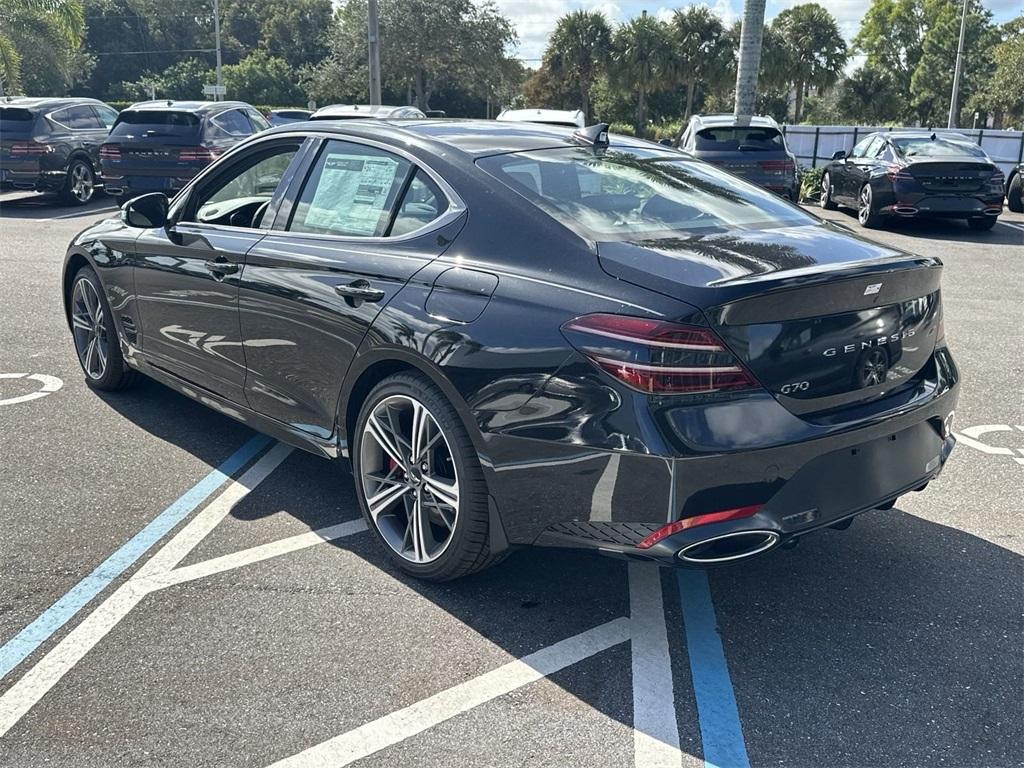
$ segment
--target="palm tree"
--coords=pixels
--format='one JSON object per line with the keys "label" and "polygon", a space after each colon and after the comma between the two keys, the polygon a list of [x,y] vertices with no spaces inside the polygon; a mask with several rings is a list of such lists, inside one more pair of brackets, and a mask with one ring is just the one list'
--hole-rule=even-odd
{"label": "palm tree", "polygon": [[788,53],[791,68],[790,81],[795,90],[794,122],[799,122],[802,116],[803,100],[809,86],[821,89],[834,85],[842,74],[849,56],[847,47],[834,17],[823,7],[814,2],[787,8],[772,21],[772,28],[778,35]]}
{"label": "palm tree", "polygon": [[673,46],[673,70],[678,82],[686,88],[684,123],[692,113],[695,89],[698,84],[715,85],[732,76],[732,44],[720,19],[707,6],[692,6],[684,10],[676,10],[669,25]]}
{"label": "palm tree", "polygon": [[613,74],[621,86],[637,96],[634,130],[639,137],[645,134],[647,118],[647,96],[652,92],[664,87],[670,59],[670,40],[665,24],[650,16],[644,10],[641,15],[620,26],[615,33],[612,57],[616,65]]}
{"label": "palm tree", "polygon": [[9,30],[31,27],[41,28],[45,38],[55,39],[72,50],[81,44],[85,29],[84,12],[81,0],[0,0],[0,97],[5,94],[5,85],[8,90],[17,90],[20,85],[20,66],[21,58]]}
{"label": "palm tree", "polygon": [[734,111],[737,116],[753,114],[755,110],[763,31],[766,0],[745,0],[738,52],[738,57]]}
{"label": "palm tree", "polygon": [[612,36],[611,29],[603,13],[580,10],[561,16],[550,39],[545,56],[546,62],[553,73],[575,83],[579,91],[581,108],[588,121],[590,120],[590,90],[596,77],[608,62]]}

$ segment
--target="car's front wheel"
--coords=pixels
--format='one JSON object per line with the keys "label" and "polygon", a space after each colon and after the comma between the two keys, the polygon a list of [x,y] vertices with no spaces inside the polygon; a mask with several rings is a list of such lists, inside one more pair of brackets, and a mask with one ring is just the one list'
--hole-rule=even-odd
{"label": "car's front wheel", "polygon": [[358,498],[367,523],[384,545],[392,560],[405,572],[422,579],[440,581],[461,577],[486,567],[496,560],[489,548],[489,518],[487,488],[475,448],[458,414],[435,384],[419,373],[400,373],[380,382],[363,403],[355,430],[352,451]]}
{"label": "car's front wheel", "polygon": [[821,208],[827,210],[835,210],[837,205],[832,198],[832,184],[830,174],[826,172],[822,177],[822,181],[820,199],[819,203]]}
{"label": "car's front wheel", "polygon": [[986,217],[967,218],[967,223],[972,230],[983,231],[992,229],[995,225],[997,220],[997,216],[986,216]]}
{"label": "car's front wheel", "polygon": [[71,291],[70,302],[71,321],[74,345],[88,385],[99,390],[117,390],[125,388],[135,382],[137,375],[127,364],[122,356],[109,305],[104,296],[101,284],[95,272],[89,267],[83,267],[76,273]]}
{"label": "car's front wheel", "polygon": [[870,184],[864,184],[861,189],[858,198],[858,220],[861,225],[866,228],[877,228],[882,224],[883,216],[878,211],[873,198],[873,191]]}
{"label": "car's front wheel", "polygon": [[61,192],[61,198],[63,202],[73,205],[85,205],[91,201],[95,193],[96,178],[90,163],[78,157],[70,162],[64,187]]}

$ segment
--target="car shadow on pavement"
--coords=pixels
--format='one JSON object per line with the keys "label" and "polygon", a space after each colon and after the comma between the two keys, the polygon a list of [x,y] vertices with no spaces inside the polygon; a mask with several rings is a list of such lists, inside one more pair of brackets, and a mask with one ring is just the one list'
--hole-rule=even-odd
{"label": "car shadow on pavement", "polygon": [[[882,225],[880,230],[915,238],[973,243],[984,245],[1010,245],[1024,247],[1024,231],[1005,224],[1001,218],[991,230],[979,231],[971,229],[965,221],[956,219],[913,219],[889,218]],[[876,230],[866,229],[859,226],[854,209],[841,208],[840,212],[850,219],[832,219],[849,227],[857,234],[870,238]]]}
{"label": "car shadow on pavement", "polygon": [[33,192],[18,196],[0,196],[0,219],[4,218],[34,220],[48,220],[54,218],[76,219],[80,217],[87,217],[110,212],[117,209],[117,203],[113,198],[98,192],[92,201],[82,206],[65,204],[54,194]]}

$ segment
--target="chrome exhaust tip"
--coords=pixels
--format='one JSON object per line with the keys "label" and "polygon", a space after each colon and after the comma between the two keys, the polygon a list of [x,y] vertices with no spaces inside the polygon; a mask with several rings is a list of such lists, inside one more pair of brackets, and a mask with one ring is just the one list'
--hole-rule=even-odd
{"label": "chrome exhaust tip", "polygon": [[679,551],[676,556],[684,562],[696,565],[708,565],[741,560],[767,551],[778,545],[780,538],[777,532],[762,530],[732,532],[690,544]]}
{"label": "chrome exhaust tip", "polygon": [[894,208],[894,212],[899,215],[915,215],[918,213],[918,209],[914,207],[908,206],[897,206]]}

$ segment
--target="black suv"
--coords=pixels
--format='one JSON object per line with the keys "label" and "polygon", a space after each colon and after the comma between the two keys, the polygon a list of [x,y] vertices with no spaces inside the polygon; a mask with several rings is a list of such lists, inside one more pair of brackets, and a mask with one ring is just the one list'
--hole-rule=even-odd
{"label": "black suv", "polygon": [[250,105],[242,102],[206,102],[165,100],[136,103],[122,111],[99,153],[100,161],[108,192],[123,200],[142,193],[157,191],[172,194],[180,189],[215,158],[244,139],[271,126],[266,118]]}
{"label": "black suv", "polygon": [[117,118],[116,110],[95,99],[10,97],[0,100],[0,189],[12,189],[57,192],[65,203],[83,205],[92,199],[100,180],[98,176],[98,150]]}

